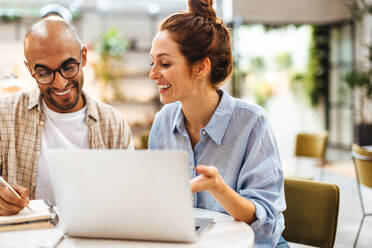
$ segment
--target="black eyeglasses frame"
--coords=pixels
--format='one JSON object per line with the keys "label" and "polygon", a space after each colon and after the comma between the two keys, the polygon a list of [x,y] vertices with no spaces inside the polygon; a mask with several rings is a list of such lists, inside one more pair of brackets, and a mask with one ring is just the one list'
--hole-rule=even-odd
{"label": "black eyeglasses frame", "polygon": [[[82,49],[80,52],[80,62],[72,60],[73,61],[70,61],[68,60],[63,63],[62,64],[60,67],[54,70],[51,69],[45,66],[44,68],[53,73],[53,77],[51,81],[47,83],[43,83],[38,80],[35,75],[38,73],[36,72],[35,72],[32,74],[31,75],[39,84],[46,85],[53,83],[55,79],[55,73],[58,72],[63,78],[67,79],[71,79],[77,76],[80,70],[81,61]],[[73,76],[67,77],[64,76],[61,70],[66,63],[70,63],[78,65],[78,69],[76,73]]]}

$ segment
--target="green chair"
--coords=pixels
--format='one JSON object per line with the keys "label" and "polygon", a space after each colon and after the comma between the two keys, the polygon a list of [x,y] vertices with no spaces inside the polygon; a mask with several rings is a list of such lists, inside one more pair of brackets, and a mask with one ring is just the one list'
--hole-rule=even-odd
{"label": "green chair", "polygon": [[356,247],[360,233],[365,217],[372,216],[372,212],[367,213],[365,209],[362,195],[362,191],[361,184],[367,187],[372,188],[372,151],[369,151],[353,143],[352,148],[352,156],[354,163],[355,170],[357,179],[357,186],[363,215],[361,221],[353,247]]}
{"label": "green chair", "polygon": [[[328,140],[328,133],[329,132],[325,131],[320,133],[298,133],[296,137],[295,150],[295,156],[301,158],[299,157],[303,157],[317,159],[320,167],[321,167],[320,175],[320,179],[322,179],[324,175],[323,167],[326,163],[325,154],[326,156],[326,151]],[[299,165],[297,163],[297,170]],[[297,173],[298,175],[298,170]]]}
{"label": "green chair", "polygon": [[285,229],[283,233],[283,236],[287,241],[307,245],[319,247],[333,247],[334,245],[337,228],[338,215],[339,209],[339,189],[337,185],[306,180],[285,178],[284,185],[287,208],[284,212],[285,224]]}

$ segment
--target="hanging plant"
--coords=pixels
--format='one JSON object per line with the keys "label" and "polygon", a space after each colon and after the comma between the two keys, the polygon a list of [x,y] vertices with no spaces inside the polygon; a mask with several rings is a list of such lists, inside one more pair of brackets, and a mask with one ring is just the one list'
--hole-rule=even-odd
{"label": "hanging plant", "polygon": [[324,101],[328,96],[329,74],[330,67],[329,58],[329,54],[330,26],[313,26],[311,43],[310,50],[310,57],[308,67],[309,93],[310,100],[312,105],[315,106]]}
{"label": "hanging plant", "polygon": [[353,19],[357,21],[361,21],[364,17],[365,16],[369,14],[372,14],[372,4],[367,2],[366,0],[352,0],[352,1],[348,3],[351,15],[353,18]]}
{"label": "hanging plant", "polygon": [[[365,110],[365,106],[372,100],[372,70],[371,66],[368,68],[363,70],[359,69],[354,69],[346,73],[343,78],[347,86],[352,90],[359,89],[362,95],[359,98],[359,116],[361,124],[367,124],[367,114]],[[369,62],[372,66],[372,49],[369,47]]]}
{"label": "hanging plant", "polygon": [[0,21],[3,22],[7,23],[16,22],[20,20],[21,20],[21,13],[20,15],[19,11],[11,9],[0,9]]}
{"label": "hanging plant", "polygon": [[[372,145],[372,125],[371,120],[367,120],[370,113],[370,109],[372,98],[372,43],[367,47],[369,52],[368,58],[368,62],[356,66],[344,75],[343,80],[350,90],[353,91],[358,90],[360,94],[357,99],[359,102],[354,112],[354,142],[361,146],[366,145]],[[360,22],[364,19],[368,17],[370,18],[372,13],[372,4],[367,2],[366,0],[352,0],[350,7],[351,15],[356,23]]]}
{"label": "hanging plant", "polygon": [[291,88],[298,94],[301,88],[312,106],[317,106],[320,102],[325,102],[328,96],[329,74],[330,67],[329,58],[329,54],[330,26],[324,26],[312,26],[312,34],[310,46],[308,66],[307,67],[307,71],[302,73],[296,73],[292,76],[291,81]]}

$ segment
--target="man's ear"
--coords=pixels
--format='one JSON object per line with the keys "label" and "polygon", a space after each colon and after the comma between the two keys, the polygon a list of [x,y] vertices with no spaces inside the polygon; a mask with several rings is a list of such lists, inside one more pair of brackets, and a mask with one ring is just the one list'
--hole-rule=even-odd
{"label": "man's ear", "polygon": [[193,70],[195,76],[200,77],[205,77],[209,73],[211,66],[210,58],[206,57],[195,64]]}
{"label": "man's ear", "polygon": [[85,66],[87,62],[87,47],[85,46],[83,46],[82,50],[82,54],[81,58],[82,60],[81,62],[82,66]]}
{"label": "man's ear", "polygon": [[30,73],[32,74],[32,72],[29,64],[25,59],[24,63]]}

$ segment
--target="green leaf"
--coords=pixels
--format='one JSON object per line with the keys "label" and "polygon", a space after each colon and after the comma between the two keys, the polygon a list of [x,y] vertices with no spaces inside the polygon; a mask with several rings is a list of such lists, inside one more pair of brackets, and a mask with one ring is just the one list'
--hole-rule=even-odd
{"label": "green leaf", "polygon": [[121,57],[126,51],[128,45],[126,40],[121,36],[118,29],[113,27],[107,30],[102,34],[101,39],[97,45],[97,49],[100,54],[102,58],[113,57]]}

